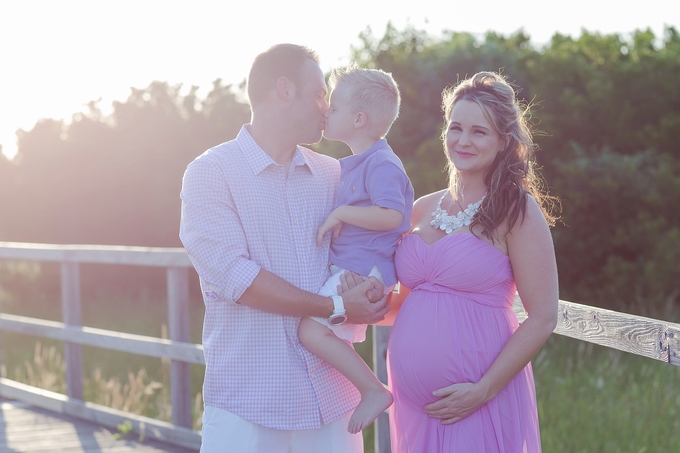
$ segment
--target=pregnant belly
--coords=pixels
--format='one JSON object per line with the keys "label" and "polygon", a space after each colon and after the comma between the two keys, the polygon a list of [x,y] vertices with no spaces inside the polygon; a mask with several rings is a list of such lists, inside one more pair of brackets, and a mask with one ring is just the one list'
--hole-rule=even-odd
{"label": "pregnant belly", "polygon": [[436,400],[431,394],[435,390],[455,383],[468,382],[477,382],[490,366],[516,327],[512,313],[505,310],[481,305],[462,297],[449,294],[415,291],[410,294],[401,309],[390,335],[388,351],[388,368],[391,388],[402,402],[409,403],[418,408]]}

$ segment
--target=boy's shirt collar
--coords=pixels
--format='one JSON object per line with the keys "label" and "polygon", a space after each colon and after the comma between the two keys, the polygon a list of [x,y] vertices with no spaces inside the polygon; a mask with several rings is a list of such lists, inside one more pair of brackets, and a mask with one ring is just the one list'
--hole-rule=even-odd
{"label": "boy's shirt collar", "polygon": [[348,156],[339,159],[342,166],[349,170],[355,168],[364,162],[368,157],[374,153],[379,149],[387,146],[387,142],[385,138],[377,140],[368,150],[360,154]]}

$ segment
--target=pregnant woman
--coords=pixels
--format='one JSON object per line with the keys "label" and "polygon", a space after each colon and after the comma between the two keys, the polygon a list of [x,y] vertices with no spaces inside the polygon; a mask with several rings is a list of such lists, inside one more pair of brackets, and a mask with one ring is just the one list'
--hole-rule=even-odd
{"label": "pregnant woman", "polygon": [[[443,92],[446,127],[442,137],[449,164],[450,183],[448,188],[425,196],[415,201],[412,218],[412,231],[403,238],[396,252],[396,265],[401,291],[393,296],[391,314],[397,313],[388,348],[389,385],[394,397],[390,424],[393,453],[452,452],[540,452],[541,447],[533,376],[530,361],[554,330],[557,320],[558,284],[554,250],[549,227],[556,220],[549,211],[553,199],[541,190],[533,159],[534,145],[526,121],[528,110],[520,105],[513,89],[501,75],[484,71]],[[511,307],[517,291],[528,314],[520,326]]]}

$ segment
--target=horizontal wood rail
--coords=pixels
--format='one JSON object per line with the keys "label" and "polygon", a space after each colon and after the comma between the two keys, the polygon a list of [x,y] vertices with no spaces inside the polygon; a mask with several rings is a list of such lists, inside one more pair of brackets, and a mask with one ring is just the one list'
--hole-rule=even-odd
{"label": "horizontal wood rail", "polygon": [[[560,300],[558,311],[558,321],[555,333],[599,345],[669,363],[676,366],[680,366],[680,324],[667,322],[645,317],[613,311],[601,308]],[[518,295],[515,299],[513,308],[520,322],[525,319],[526,315]]]}

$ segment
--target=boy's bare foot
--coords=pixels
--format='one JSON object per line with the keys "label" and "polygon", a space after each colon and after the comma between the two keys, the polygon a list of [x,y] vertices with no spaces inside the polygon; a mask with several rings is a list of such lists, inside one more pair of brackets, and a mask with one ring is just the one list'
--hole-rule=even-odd
{"label": "boy's bare foot", "polygon": [[392,404],[393,400],[391,393],[386,388],[382,387],[362,394],[361,401],[353,413],[349,421],[348,427],[348,431],[353,434],[360,432],[367,427],[383,412]]}

